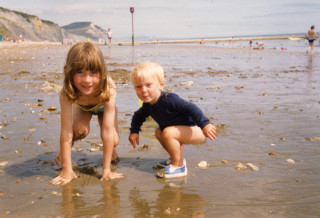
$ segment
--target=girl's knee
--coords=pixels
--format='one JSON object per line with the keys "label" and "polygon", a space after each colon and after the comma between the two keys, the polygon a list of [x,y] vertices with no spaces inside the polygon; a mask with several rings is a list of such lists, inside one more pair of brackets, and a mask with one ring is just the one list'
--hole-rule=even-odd
{"label": "girl's knee", "polygon": [[79,140],[84,138],[88,135],[90,130],[87,128],[74,128],[73,131],[73,141]]}
{"label": "girl's knee", "polygon": [[114,137],[114,147],[117,147],[119,143],[120,139],[118,134],[116,133]]}

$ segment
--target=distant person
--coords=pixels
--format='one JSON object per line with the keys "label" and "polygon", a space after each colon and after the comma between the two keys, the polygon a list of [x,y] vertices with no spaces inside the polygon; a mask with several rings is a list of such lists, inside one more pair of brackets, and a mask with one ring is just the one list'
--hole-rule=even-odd
{"label": "distant person", "polygon": [[93,115],[97,116],[100,128],[100,132],[103,145],[103,168],[101,180],[106,180],[118,178],[123,178],[122,174],[116,173],[111,171],[111,162],[118,162],[119,158],[114,148],[118,145],[119,137],[117,119],[116,88],[114,83],[107,71],[104,58],[98,47],[92,43],[88,42],[81,42],[76,44],[69,50],[64,68],[64,84],[59,96],[61,121],[60,144],[60,150],[57,155],[55,161],[58,165],[62,164],[62,170],[59,175],[50,182],[52,185],[63,185],[70,182],[77,177],[72,167],[72,161],[71,156],[73,143],[77,140],[83,139],[89,134],[90,128],[90,122]]}
{"label": "distant person", "polygon": [[309,51],[309,47],[311,50],[311,54],[313,54],[314,45],[314,41],[317,37],[316,33],[314,29],[316,28],[314,27],[316,26],[312,25],[310,30],[307,32],[306,37],[309,43],[308,47],[307,48],[306,53],[310,52]]}
{"label": "distant person", "polygon": [[112,34],[113,36],[111,29],[109,28],[108,27],[107,36],[109,48],[111,46],[112,38]]}
{"label": "distant person", "polygon": [[253,44],[252,46],[253,42],[251,39],[249,42],[249,46],[252,50],[253,46]]}
{"label": "distant person", "polygon": [[134,149],[139,142],[139,132],[142,125],[146,120],[146,118],[150,116],[158,123],[159,127],[155,131],[155,136],[162,146],[169,153],[170,158],[164,161],[159,162],[157,166],[165,168],[157,171],[157,176],[163,178],[170,178],[186,176],[187,172],[186,162],[182,156],[182,147],[186,144],[192,144],[204,142],[206,136],[212,140],[216,139],[216,128],[211,124],[209,120],[196,105],[181,98],[176,94],[168,92],[162,91],[165,82],[164,77],[164,70],[159,64],[148,62],[143,62],[136,65],[132,71],[131,76],[131,80],[137,95],[143,102],[142,106],[134,114],[132,118],[129,139],[129,140]]}

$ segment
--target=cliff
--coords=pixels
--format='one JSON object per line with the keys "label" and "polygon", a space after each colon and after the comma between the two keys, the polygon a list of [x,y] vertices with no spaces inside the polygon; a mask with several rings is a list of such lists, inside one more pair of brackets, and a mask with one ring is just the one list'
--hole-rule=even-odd
{"label": "cliff", "polygon": [[71,39],[75,42],[80,41],[85,41],[89,38],[94,41],[97,41],[106,31],[90,22],[81,22],[76,25],[75,24],[66,26],[64,29],[60,27],[52,21],[42,20],[36,16],[27,14],[22,12],[14,11],[10,10],[0,7],[0,34],[3,38],[8,37],[12,39],[18,39],[20,35],[24,40],[29,41],[33,41],[37,42],[47,40],[53,42],[61,42],[64,38]]}
{"label": "cliff", "polygon": [[75,22],[68,25],[61,27],[64,29],[69,33],[76,35],[80,35],[95,41],[98,41],[100,37],[101,38],[105,38],[106,36],[107,31],[98,26],[91,22]]}

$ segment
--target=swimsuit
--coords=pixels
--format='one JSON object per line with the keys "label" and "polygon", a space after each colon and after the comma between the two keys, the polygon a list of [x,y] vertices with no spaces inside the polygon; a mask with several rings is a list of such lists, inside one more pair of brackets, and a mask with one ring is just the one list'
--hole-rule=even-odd
{"label": "swimsuit", "polygon": [[79,106],[83,111],[90,112],[94,115],[97,115],[104,112],[104,105],[105,104],[102,103],[98,104],[94,106],[83,106],[79,104],[78,104]]}
{"label": "swimsuit", "polygon": [[310,43],[314,42],[314,38],[312,37],[308,37],[308,39],[309,43]]}

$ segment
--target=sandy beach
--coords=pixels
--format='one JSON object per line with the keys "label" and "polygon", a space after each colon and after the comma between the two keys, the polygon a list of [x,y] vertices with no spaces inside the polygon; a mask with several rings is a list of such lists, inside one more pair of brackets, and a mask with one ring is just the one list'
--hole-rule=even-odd
{"label": "sandy beach", "polygon": [[[221,45],[214,43],[163,44],[128,46],[99,46],[103,53],[110,73],[117,85],[120,143],[117,149],[121,161],[111,169],[125,175],[123,179],[99,182],[102,170],[102,151],[91,152],[90,148],[98,148],[101,141],[96,116],[91,123],[91,131],[88,137],[74,145],[72,155],[75,171],[79,178],[60,188],[47,183],[59,173],[59,168],[53,161],[59,146],[60,125],[58,92],[62,84],[62,71],[66,55],[71,46],[56,44],[8,44],[0,43],[0,104],[0,216],[5,217],[288,217],[320,217],[320,171],[319,167],[320,155],[320,56],[319,47],[315,47],[315,54],[305,55],[306,42],[284,40],[264,41],[266,50],[248,50],[248,42]],[[148,120],[144,125],[139,148],[133,149],[127,140],[132,114],[140,106],[129,79],[130,71],[135,64],[142,61],[153,61],[162,65],[166,73],[166,83],[165,88],[198,105],[218,129],[218,139],[214,141],[207,140],[199,145],[188,145],[184,151],[189,173],[187,177],[169,180],[156,178],[156,163],[169,157],[154,137],[155,122]],[[209,165],[205,170],[197,166],[200,161],[206,161]],[[281,47],[287,48],[281,52]]]}

